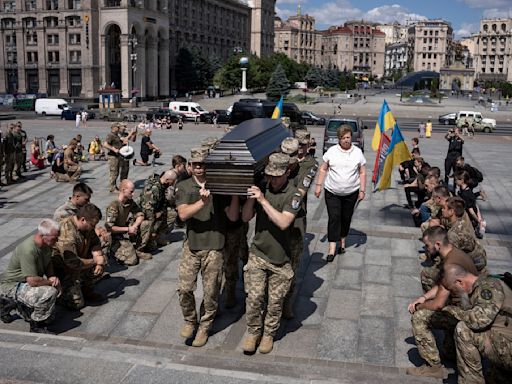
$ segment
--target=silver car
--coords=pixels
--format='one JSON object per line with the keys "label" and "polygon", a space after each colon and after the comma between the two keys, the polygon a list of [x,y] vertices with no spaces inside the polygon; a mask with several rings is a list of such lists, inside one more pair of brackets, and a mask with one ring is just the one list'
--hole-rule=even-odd
{"label": "silver car", "polygon": [[349,125],[352,129],[352,144],[358,146],[364,153],[364,138],[363,129],[367,129],[367,126],[365,126],[360,118],[356,118],[352,119],[348,118],[341,118],[333,117],[328,120],[326,126],[324,136],[324,154],[328,148],[334,145],[338,144],[338,140],[337,133],[338,128],[343,125]]}

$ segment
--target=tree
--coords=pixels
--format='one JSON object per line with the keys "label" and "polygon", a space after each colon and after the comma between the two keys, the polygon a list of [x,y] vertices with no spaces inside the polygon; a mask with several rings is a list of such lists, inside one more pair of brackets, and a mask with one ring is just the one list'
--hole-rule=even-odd
{"label": "tree", "polygon": [[287,77],[285,72],[281,64],[278,64],[271,76],[267,87],[266,94],[268,99],[273,100],[278,100],[282,96],[286,96],[289,92],[290,84]]}
{"label": "tree", "polygon": [[328,70],[324,70],[323,77],[323,85],[328,88],[332,88],[333,89],[338,88],[340,80],[340,74],[339,70],[335,69],[326,69]]}
{"label": "tree", "polygon": [[341,73],[340,78],[339,86],[340,90],[345,91],[352,90],[356,88],[356,80],[352,72],[345,70]]}
{"label": "tree", "polygon": [[309,88],[315,88],[323,85],[323,77],[321,72],[319,68],[315,67],[311,67],[308,71],[303,80],[307,82],[308,89]]}
{"label": "tree", "polygon": [[189,50],[185,48],[181,48],[178,53],[176,61],[176,71],[177,89],[187,91],[197,89],[198,79],[197,73],[195,69],[191,64],[194,60],[194,56],[192,54]]}

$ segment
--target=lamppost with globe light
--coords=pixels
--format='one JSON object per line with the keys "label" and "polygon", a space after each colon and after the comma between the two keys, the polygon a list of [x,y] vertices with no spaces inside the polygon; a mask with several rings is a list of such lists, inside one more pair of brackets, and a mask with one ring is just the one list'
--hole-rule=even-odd
{"label": "lamppost with globe light", "polygon": [[240,58],[239,63],[241,67],[242,75],[242,86],[240,90],[242,93],[246,93],[247,91],[247,67],[249,62],[249,58],[245,57],[241,57],[243,58]]}

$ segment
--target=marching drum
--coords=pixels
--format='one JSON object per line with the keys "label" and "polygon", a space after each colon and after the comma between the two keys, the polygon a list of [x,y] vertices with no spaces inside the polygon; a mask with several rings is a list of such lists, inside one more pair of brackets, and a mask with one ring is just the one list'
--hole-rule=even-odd
{"label": "marching drum", "polygon": [[123,159],[128,160],[132,159],[134,156],[134,151],[133,147],[129,146],[130,145],[125,145],[119,150],[119,154]]}

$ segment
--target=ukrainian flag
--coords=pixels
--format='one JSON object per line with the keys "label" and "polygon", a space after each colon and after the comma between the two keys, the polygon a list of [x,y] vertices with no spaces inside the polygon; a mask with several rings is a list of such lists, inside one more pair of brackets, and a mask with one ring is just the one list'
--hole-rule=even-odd
{"label": "ukrainian flag", "polygon": [[282,117],[283,107],[283,97],[282,95],[274,110],[271,118],[274,119],[279,119]]}
{"label": "ukrainian flag", "polygon": [[382,175],[381,174],[380,182],[377,188],[379,190],[390,188],[392,172],[394,167],[397,166],[404,161],[411,159],[411,155],[405,141],[403,136],[397,124],[395,124],[392,135],[387,155],[384,161],[384,165]]}
{"label": "ukrainian flag", "polygon": [[377,151],[379,147],[381,139],[381,135],[389,129],[395,126],[396,122],[385,99],[384,101],[376,124],[372,142],[372,150]]}

